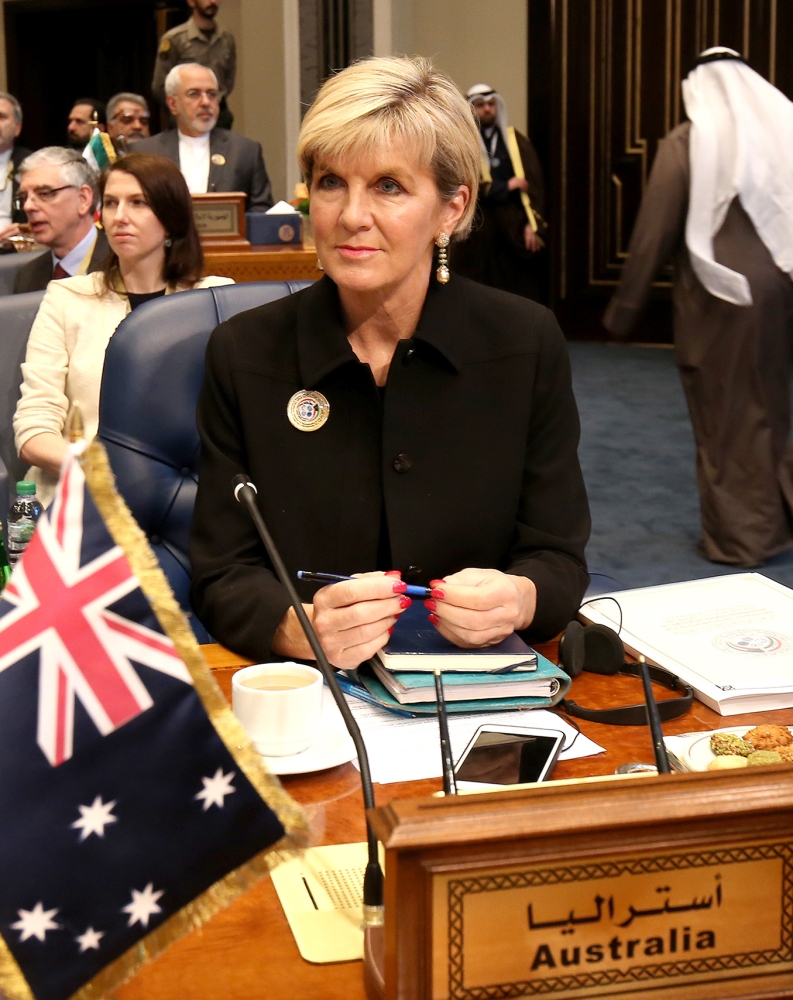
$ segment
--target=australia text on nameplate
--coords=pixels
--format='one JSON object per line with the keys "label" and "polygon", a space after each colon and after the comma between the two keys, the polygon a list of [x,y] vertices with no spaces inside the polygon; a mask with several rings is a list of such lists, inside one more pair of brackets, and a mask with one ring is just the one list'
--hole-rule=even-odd
{"label": "australia text on nameplate", "polygon": [[[89,482],[75,458],[68,461],[52,506],[43,516],[0,601],[0,949],[0,985],[7,1000],[64,1000],[84,988],[97,997],[114,988],[142,963],[230,900],[265,867],[262,853],[296,828],[290,801],[257,764],[245,740],[201,664],[200,653],[137,526],[115,493],[105,453],[96,443],[88,451]],[[163,623],[182,622],[182,631],[167,635]],[[156,613],[148,598],[160,584]]]}
{"label": "australia text on nameplate", "polygon": [[434,911],[433,996],[460,999],[548,993],[561,997],[589,996],[593,986],[656,990],[658,976],[681,983],[732,978],[767,965],[769,973],[793,968],[793,844],[776,842],[725,847],[665,856],[638,856],[540,868],[501,869],[462,878],[446,875],[434,878]]}

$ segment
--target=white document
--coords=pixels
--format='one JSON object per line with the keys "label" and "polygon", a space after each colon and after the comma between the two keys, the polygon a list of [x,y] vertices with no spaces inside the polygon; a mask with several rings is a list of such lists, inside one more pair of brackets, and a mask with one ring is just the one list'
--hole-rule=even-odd
{"label": "white document", "polygon": [[[379,706],[369,704],[351,696],[345,696],[360,729],[367,748],[373,782],[381,784],[442,777],[438,721],[437,717],[409,718],[398,716]],[[574,727],[558,716],[548,711],[536,709],[510,712],[463,714],[449,715],[449,729],[453,758],[456,762],[479,726],[519,726],[560,730],[565,733],[565,745],[571,749],[561,751],[559,759],[566,760],[595,755],[606,750],[581,733],[577,735]]]}
{"label": "white document", "polygon": [[[793,591],[757,573],[744,573],[608,594],[619,603],[622,613],[622,638],[627,648],[672,671],[691,685],[702,702],[724,715],[793,706]],[[619,629],[620,609],[605,596],[581,609],[582,617]]]}

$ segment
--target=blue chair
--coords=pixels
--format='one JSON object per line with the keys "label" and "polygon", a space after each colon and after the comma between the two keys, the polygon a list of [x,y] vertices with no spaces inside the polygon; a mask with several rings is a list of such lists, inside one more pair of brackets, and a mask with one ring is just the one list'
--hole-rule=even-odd
{"label": "blue chair", "polygon": [[0,297],[0,520],[5,537],[8,507],[13,490],[13,484],[24,477],[27,466],[17,455],[14,441],[13,418],[19,397],[22,378],[20,368],[25,356],[30,330],[45,292],[38,291]]}
{"label": "blue chair", "polygon": [[101,389],[98,436],[106,447],[120,492],[146,534],[182,608],[188,613],[199,642],[212,641],[203,627],[192,615],[189,603],[190,564],[188,558],[188,538],[196,493],[200,443],[194,415],[203,378],[205,350],[210,334],[217,325],[236,314],[293,293],[312,282],[263,282],[212,287],[169,296],[141,305],[120,324],[107,348]]}
{"label": "blue chair", "polygon": [[45,253],[49,253],[49,250],[24,251],[19,253],[6,253],[0,254],[0,297],[12,294],[17,273],[21,267]]}

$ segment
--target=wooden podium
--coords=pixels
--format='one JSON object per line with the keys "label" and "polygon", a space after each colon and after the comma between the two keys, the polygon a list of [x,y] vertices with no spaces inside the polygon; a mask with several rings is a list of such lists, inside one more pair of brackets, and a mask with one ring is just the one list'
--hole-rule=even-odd
{"label": "wooden podium", "polygon": [[371,812],[370,819],[386,850],[385,928],[367,932],[366,983],[369,1000],[466,1000],[549,995],[560,998],[619,997],[630,1000],[654,997],[705,1000],[793,997],[793,767],[780,765],[740,771],[551,783],[512,792],[399,801]]}

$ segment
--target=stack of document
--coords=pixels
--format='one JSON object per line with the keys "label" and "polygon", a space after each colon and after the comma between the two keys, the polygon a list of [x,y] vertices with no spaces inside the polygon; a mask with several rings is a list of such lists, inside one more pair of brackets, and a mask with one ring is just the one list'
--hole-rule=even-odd
{"label": "stack of document", "polygon": [[724,716],[793,707],[793,591],[757,573],[745,573],[607,594],[580,609],[582,617],[618,629],[622,621],[621,637],[628,650],[670,670],[692,686],[699,700]]}
{"label": "stack of document", "polygon": [[497,645],[474,650],[460,649],[444,638],[428,620],[426,611],[421,603],[415,602],[400,618],[389,643],[368,666],[358,670],[358,679],[375,701],[387,707],[409,706],[415,713],[436,712],[434,672],[437,667],[442,673],[445,700],[450,711],[485,711],[550,706],[558,702],[569,687],[569,678],[557,667],[528,647],[519,636],[513,634]]}

